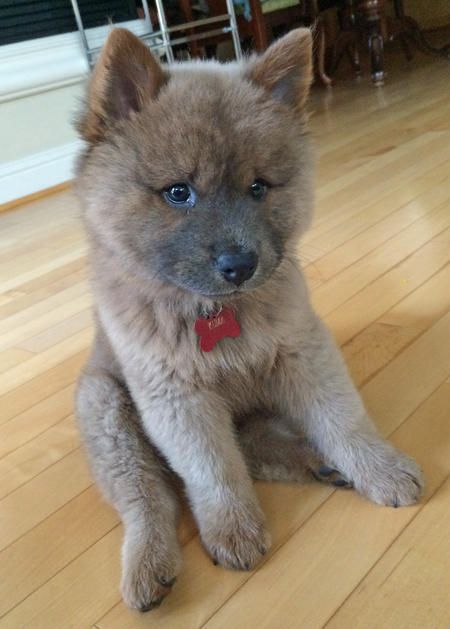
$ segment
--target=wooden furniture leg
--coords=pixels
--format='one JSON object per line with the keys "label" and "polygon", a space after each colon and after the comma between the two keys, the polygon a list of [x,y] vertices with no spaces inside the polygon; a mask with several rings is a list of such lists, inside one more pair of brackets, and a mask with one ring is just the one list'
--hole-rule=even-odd
{"label": "wooden furniture leg", "polygon": [[382,32],[382,21],[385,22],[385,0],[362,0],[358,3],[357,8],[364,20],[368,31],[368,43],[371,65],[371,72],[373,83],[378,86],[383,85],[386,74],[384,67],[384,44]]}
{"label": "wooden furniture leg", "polygon": [[[193,14],[191,0],[180,0],[180,4],[184,19],[188,22],[191,22],[193,19]],[[189,47],[190,53],[192,57],[198,57],[200,53],[199,43],[194,40],[189,43]],[[194,35],[195,31],[192,29],[188,29],[188,35]]]}
{"label": "wooden furniture leg", "polygon": [[361,75],[361,70],[358,46],[358,32],[356,11],[355,4],[355,0],[346,0],[342,9],[338,11],[338,17],[340,29],[333,46],[333,52],[330,70],[330,76],[335,73],[345,53],[346,54],[354,71],[357,75]]}
{"label": "wooden furniture leg", "polygon": [[325,60],[326,44],[325,29],[323,21],[320,16],[316,20],[314,25],[315,55],[315,59],[316,73],[322,83],[326,86],[330,86],[332,83],[332,79],[327,74],[325,70]]}
{"label": "wooden furniture leg", "polygon": [[267,48],[268,44],[268,39],[266,25],[264,15],[261,8],[260,0],[250,0],[250,7],[252,18],[252,34],[256,51],[261,52]]}

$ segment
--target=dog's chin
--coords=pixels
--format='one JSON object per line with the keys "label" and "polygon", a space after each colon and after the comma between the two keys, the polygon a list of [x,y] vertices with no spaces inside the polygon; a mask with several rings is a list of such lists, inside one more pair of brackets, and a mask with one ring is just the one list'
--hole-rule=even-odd
{"label": "dog's chin", "polygon": [[242,296],[250,294],[263,286],[269,278],[260,278],[259,281],[244,283],[240,286],[232,286],[223,289],[215,288],[196,287],[188,285],[178,285],[178,287],[183,289],[198,297],[215,301],[236,301]]}

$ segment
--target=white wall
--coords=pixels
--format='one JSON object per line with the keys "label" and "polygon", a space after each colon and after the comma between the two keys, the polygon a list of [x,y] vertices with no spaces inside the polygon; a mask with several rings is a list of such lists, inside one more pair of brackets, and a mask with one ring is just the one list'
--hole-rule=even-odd
{"label": "white wall", "polygon": [[84,82],[81,81],[77,84],[66,86],[0,103],[0,164],[31,156],[33,154],[73,142],[77,139],[76,133],[71,123],[82,95]]}

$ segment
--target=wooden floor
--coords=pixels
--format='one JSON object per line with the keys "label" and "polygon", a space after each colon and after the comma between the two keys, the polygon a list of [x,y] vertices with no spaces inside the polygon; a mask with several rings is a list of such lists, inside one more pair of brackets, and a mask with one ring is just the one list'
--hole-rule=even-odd
{"label": "wooden floor", "polygon": [[449,67],[445,61],[421,58],[422,64],[407,70],[402,59],[385,88],[376,90],[366,82],[344,81],[331,91],[314,90],[312,125],[318,144],[317,217],[300,250],[317,309],[334,332],[369,410],[386,436],[419,460],[427,475],[427,493],[419,506],[395,510],[372,505],[351,491],[335,491],[315,483],[307,486],[258,484],[257,489],[274,537],[274,549],[254,573],[232,573],[213,566],[202,550],[190,521],[182,524],[185,566],[170,597],[158,610],[142,616],[123,607],[118,590],[121,529],[116,514],[102,501],[92,483],[74,423],[72,402],[74,383],[91,339],[90,295],[86,279],[86,246],[72,193],[67,191],[0,215],[0,372],[0,627],[43,629],[129,629],[141,627],[164,629],[247,629],[450,628],[450,420],[450,118]]}

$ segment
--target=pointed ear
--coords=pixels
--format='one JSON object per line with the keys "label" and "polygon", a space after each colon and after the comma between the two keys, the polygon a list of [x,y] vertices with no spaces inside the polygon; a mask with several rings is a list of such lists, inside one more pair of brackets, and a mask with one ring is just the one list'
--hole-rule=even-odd
{"label": "pointed ear", "polygon": [[293,30],[272,44],[263,54],[252,61],[247,75],[251,80],[265,89],[276,99],[297,109],[301,109],[304,105],[307,97],[312,79],[312,35],[310,30],[306,28],[299,28]]}
{"label": "pointed ear", "polygon": [[161,86],[165,83],[167,78],[162,68],[146,46],[131,32],[122,28],[115,28],[110,34],[104,46],[94,69],[89,85],[87,95],[87,110],[78,124],[78,129],[84,139],[93,144],[101,141],[107,129],[118,120],[129,117],[134,112],[140,111],[146,101],[155,98]]}

